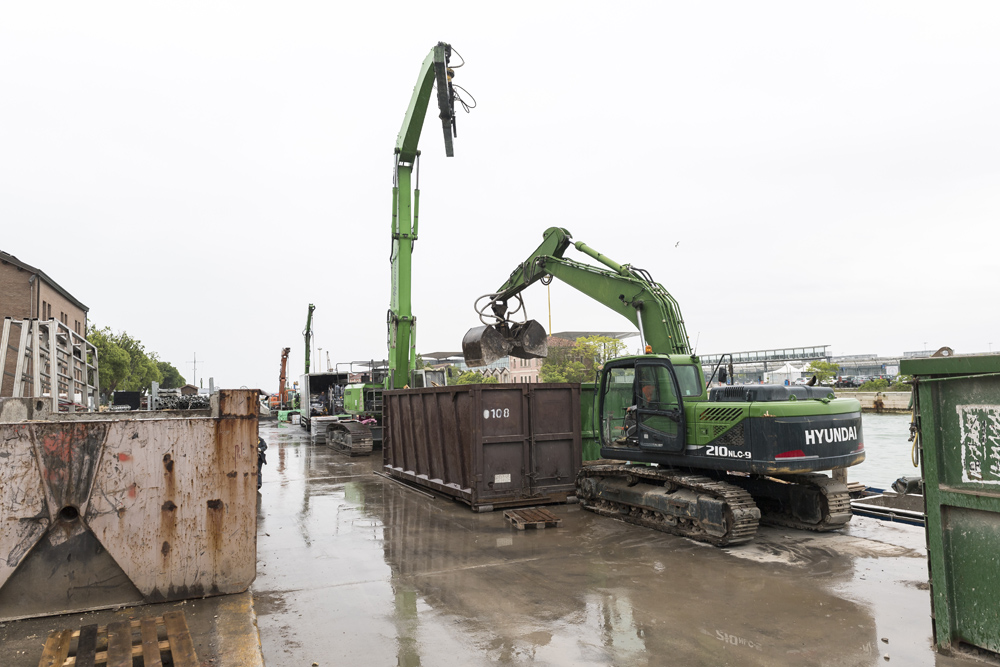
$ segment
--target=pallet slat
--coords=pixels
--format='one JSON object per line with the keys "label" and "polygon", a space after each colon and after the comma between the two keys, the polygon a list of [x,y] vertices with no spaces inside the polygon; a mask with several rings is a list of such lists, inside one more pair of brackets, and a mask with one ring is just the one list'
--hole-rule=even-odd
{"label": "pallet slat", "polygon": [[39,662],[39,667],[58,667],[62,665],[70,649],[71,631],[66,630],[61,632],[54,632],[50,634],[43,649],[43,653]]}
{"label": "pallet slat", "polygon": [[108,638],[107,667],[132,667],[132,631],[131,624],[127,621],[119,621],[108,624],[107,636]]}
{"label": "pallet slat", "polygon": [[[170,658],[168,664],[178,667],[200,667],[183,611],[166,612],[162,617],[149,617],[136,620],[112,622],[106,626],[88,625],[78,630],[55,631],[50,633],[38,667],[132,667],[135,658],[139,658],[143,667],[163,667],[162,652],[166,652]],[[75,655],[68,655],[72,650],[72,638],[78,638]],[[97,647],[107,643],[107,650],[96,651]],[[161,632],[166,635],[166,639],[158,640]],[[137,628],[140,636],[136,639],[133,634]]]}
{"label": "pallet slat", "polygon": [[79,634],[77,653],[75,663],[77,667],[94,667],[96,662],[96,648],[98,632],[98,626],[92,624],[82,627],[79,632],[74,634]]}
{"label": "pallet slat", "polygon": [[[95,655],[95,665],[101,665],[107,662],[107,651],[98,651]],[[140,645],[134,645],[131,650],[132,658],[143,656],[143,647]],[[76,662],[77,658],[74,656],[69,656],[63,664],[63,667],[77,667]],[[168,640],[163,640],[158,642],[158,647],[160,651],[165,651],[170,649]]]}
{"label": "pallet slat", "polygon": [[143,618],[140,623],[142,644],[142,652],[144,663],[144,667],[162,667],[161,654],[157,634],[157,621],[152,618]]}
{"label": "pallet slat", "polygon": [[524,530],[529,527],[537,529],[543,529],[547,527],[559,527],[563,521],[545,509],[530,508],[525,509],[508,510],[504,512],[504,517],[520,530]]}
{"label": "pallet slat", "polygon": [[172,611],[163,613],[164,623],[167,629],[168,638],[175,667],[199,667],[188,627],[183,612]]}

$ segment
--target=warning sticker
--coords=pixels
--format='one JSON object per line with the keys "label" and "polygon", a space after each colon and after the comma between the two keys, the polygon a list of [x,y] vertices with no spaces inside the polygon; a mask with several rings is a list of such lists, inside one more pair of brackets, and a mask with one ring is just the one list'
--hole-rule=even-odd
{"label": "warning sticker", "polygon": [[494,484],[509,483],[511,482],[511,474],[507,473],[508,474],[499,474],[495,475],[494,480]]}
{"label": "warning sticker", "polygon": [[962,461],[962,481],[996,485],[1000,484],[1000,405],[957,405],[956,409],[959,417],[960,444]]}

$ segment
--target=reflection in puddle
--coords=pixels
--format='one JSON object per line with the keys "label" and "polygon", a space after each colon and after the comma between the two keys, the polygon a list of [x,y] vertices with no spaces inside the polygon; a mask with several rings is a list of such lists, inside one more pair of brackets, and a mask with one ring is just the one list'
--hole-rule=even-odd
{"label": "reflection in puddle", "polygon": [[[287,438],[275,438],[280,464],[265,472],[260,514],[262,558],[270,558],[258,582],[265,600],[259,612],[262,636],[283,640],[290,624],[295,640],[304,647],[294,660],[325,654],[355,664],[439,665],[536,664],[555,665],[666,664],[737,665],[810,664],[880,665],[882,648],[871,600],[858,593],[857,585],[880,585],[873,571],[888,561],[904,560],[925,567],[917,551],[859,534],[818,535],[763,529],[754,544],[732,549],[718,549],[628,525],[562,505],[551,509],[564,520],[561,528],[517,532],[498,513],[478,514],[450,500],[431,499],[372,474],[380,459],[353,460],[307,442],[304,430],[290,430]],[[926,615],[917,610],[893,609],[900,621],[918,624]],[[291,664],[295,661],[274,649],[268,664]],[[910,664],[933,664],[933,653],[923,650]]]}

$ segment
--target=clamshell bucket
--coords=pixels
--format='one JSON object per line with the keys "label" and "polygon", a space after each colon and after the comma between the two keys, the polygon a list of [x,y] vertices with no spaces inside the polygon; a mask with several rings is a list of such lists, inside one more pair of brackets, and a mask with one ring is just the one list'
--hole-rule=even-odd
{"label": "clamshell bucket", "polygon": [[508,355],[512,349],[512,345],[503,334],[499,332],[495,326],[489,325],[471,328],[466,334],[463,340],[462,347],[466,365],[470,367],[486,366],[495,361]]}
{"label": "clamshell bucket", "polygon": [[547,335],[543,326],[534,319],[512,326],[510,339],[512,346],[510,353],[511,356],[524,359],[543,358],[547,356]]}
{"label": "clamshell bucket", "polygon": [[485,366],[506,356],[527,359],[538,358],[547,356],[547,335],[543,326],[534,319],[508,327],[504,324],[498,326],[488,325],[469,329],[463,340],[463,354],[468,367]]}

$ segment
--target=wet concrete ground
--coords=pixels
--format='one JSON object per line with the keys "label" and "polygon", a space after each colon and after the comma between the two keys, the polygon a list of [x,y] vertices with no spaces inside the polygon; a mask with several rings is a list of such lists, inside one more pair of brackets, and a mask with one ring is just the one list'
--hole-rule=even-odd
{"label": "wet concrete ground", "polygon": [[372,473],[381,466],[380,450],[369,458],[350,458],[322,445],[310,445],[303,428],[271,423],[261,424],[261,435],[269,443],[258,517],[258,578],[252,586],[265,662],[270,667],[290,665],[557,665],[879,665],[971,665],[969,659],[939,655],[933,649],[923,529],[856,517],[845,531],[823,534],[762,527],[753,544],[721,549],[597,516],[571,504],[548,508],[564,521],[559,528],[519,531],[507,524],[501,512],[475,514],[461,503],[427,496]]}

